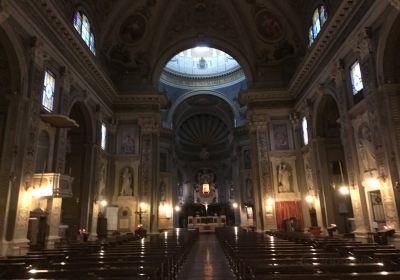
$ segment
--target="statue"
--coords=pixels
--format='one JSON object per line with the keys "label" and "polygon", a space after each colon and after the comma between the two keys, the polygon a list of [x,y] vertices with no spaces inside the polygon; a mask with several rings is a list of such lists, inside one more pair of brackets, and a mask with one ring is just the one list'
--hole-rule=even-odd
{"label": "statue", "polygon": [[133,194],[132,183],[133,181],[132,174],[130,171],[129,167],[125,167],[121,175],[121,191],[120,195],[123,196],[132,196]]}
{"label": "statue", "polygon": [[292,175],[290,165],[287,164],[287,163],[281,162],[277,167],[278,188],[278,192],[282,193],[291,191],[291,183]]}
{"label": "statue", "polygon": [[374,170],[376,170],[376,162],[375,147],[372,138],[370,129],[366,124],[362,124],[359,130],[359,139],[360,155],[363,166],[364,172]]}

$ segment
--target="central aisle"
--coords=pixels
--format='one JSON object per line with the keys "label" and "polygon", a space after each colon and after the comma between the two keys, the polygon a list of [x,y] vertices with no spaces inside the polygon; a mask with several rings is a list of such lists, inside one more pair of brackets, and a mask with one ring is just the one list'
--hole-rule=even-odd
{"label": "central aisle", "polygon": [[190,252],[186,261],[182,267],[180,272],[178,275],[178,280],[184,280],[188,279],[192,280],[223,280],[236,279],[230,268],[220,245],[214,234],[200,234],[198,240]]}

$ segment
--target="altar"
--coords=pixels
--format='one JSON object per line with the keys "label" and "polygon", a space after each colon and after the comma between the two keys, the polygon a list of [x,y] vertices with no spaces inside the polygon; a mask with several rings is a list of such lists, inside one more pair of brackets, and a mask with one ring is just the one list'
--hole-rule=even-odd
{"label": "altar", "polygon": [[198,216],[192,217],[194,216],[188,216],[188,228],[197,229],[201,232],[215,232],[215,228],[220,227],[224,227],[226,224],[226,218],[225,214],[220,216]]}

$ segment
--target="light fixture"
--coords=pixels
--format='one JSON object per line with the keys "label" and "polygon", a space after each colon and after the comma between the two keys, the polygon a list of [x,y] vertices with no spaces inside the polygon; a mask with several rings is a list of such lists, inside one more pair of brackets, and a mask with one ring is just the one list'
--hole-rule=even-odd
{"label": "light fixture", "polygon": [[374,178],[369,178],[369,180],[368,178],[366,182],[368,186],[369,187],[374,188],[378,188],[380,187],[380,183],[378,179]]}
{"label": "light fixture", "polygon": [[232,205],[232,206],[234,209],[238,208],[238,203],[237,202],[233,202]]}
{"label": "light fixture", "polygon": [[266,201],[266,205],[268,206],[272,206],[274,203],[274,199],[272,197],[268,197]]}
{"label": "light fixture", "polygon": [[109,203],[105,200],[101,200],[100,204],[102,207],[106,207],[108,204]]}
{"label": "light fixture", "polygon": [[345,195],[349,195],[350,192],[349,187],[342,185],[344,186],[340,186],[339,189],[338,188],[340,194]]}
{"label": "light fixture", "polygon": [[139,205],[140,210],[144,210],[146,207],[146,203],[144,202],[140,202]]}
{"label": "light fixture", "polygon": [[306,195],[305,198],[306,202],[311,204],[312,203],[314,202],[314,197],[311,195]]}
{"label": "light fixture", "polygon": [[177,205],[175,207],[175,211],[178,212],[182,211],[181,210],[181,206]]}
{"label": "light fixture", "polygon": [[166,219],[170,219],[172,215],[172,207],[169,205],[165,205],[164,208],[165,215]]}

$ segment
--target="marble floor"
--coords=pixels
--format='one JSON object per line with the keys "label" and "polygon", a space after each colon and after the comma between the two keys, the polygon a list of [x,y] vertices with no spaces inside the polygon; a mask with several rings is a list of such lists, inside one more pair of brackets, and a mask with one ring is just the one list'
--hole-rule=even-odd
{"label": "marble floor", "polygon": [[210,233],[211,234],[200,234],[199,238],[189,254],[178,275],[178,280],[184,280],[188,279],[193,280],[223,280],[236,279],[230,268],[220,245],[215,235]]}

